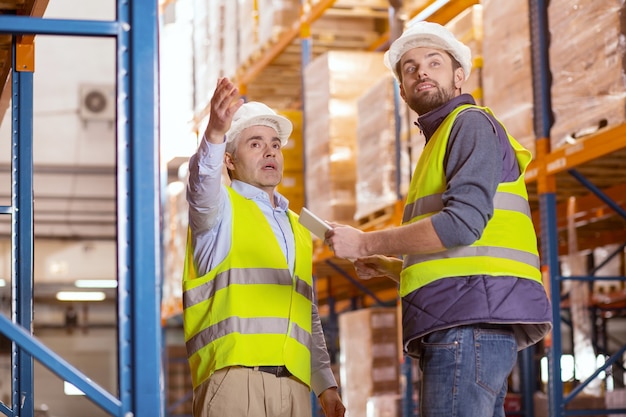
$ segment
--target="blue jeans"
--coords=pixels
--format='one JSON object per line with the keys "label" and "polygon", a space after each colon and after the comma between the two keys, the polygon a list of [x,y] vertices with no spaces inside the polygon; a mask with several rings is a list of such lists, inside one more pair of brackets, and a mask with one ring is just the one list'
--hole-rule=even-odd
{"label": "blue jeans", "polygon": [[513,332],[508,327],[498,328],[494,326],[468,325],[435,332],[424,337],[420,344],[420,366],[422,373],[419,402],[419,417],[504,417],[504,399],[507,392],[507,379],[517,360],[517,346]]}

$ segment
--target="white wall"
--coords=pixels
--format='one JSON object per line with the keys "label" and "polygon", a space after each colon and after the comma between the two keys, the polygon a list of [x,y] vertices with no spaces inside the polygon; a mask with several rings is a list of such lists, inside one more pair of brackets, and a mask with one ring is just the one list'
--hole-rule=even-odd
{"label": "white wall", "polygon": [[[85,334],[78,332],[71,334],[61,330],[51,330],[43,331],[36,335],[44,343],[55,352],[62,352],[65,360],[85,374],[89,378],[112,394],[117,396],[117,351],[116,334],[114,329],[91,329]],[[64,394],[64,382],[41,364],[36,362],[34,372],[34,402],[36,408],[40,408],[44,405],[48,408],[50,416],[63,417],[77,417],[81,416],[98,417],[110,416],[85,396],[69,396]]]}

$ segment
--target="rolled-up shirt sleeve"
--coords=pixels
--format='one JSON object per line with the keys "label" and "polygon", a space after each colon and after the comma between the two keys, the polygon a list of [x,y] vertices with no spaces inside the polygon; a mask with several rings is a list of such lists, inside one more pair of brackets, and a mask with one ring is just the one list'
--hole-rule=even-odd
{"label": "rolled-up shirt sleeve", "polygon": [[500,181],[502,169],[502,152],[499,138],[491,121],[483,111],[465,111],[457,117],[452,128],[447,148],[445,164],[445,173],[447,181],[447,188],[442,196],[444,209],[432,217],[433,227],[446,248],[469,245],[480,238],[488,222],[492,218],[494,210],[493,202],[495,193]]}
{"label": "rolled-up shirt sleeve", "polygon": [[326,389],[338,386],[330,365],[330,360],[317,307],[315,303],[312,306],[312,338],[313,340],[311,352],[311,388],[317,397]]}

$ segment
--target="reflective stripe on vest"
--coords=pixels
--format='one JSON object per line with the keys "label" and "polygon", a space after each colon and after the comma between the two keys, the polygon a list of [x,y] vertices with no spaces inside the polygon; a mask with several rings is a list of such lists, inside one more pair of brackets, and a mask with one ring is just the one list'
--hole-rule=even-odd
{"label": "reflective stripe on vest", "polygon": [[289,210],[288,216],[295,236],[296,256],[294,276],[289,273],[287,261],[264,215],[255,202],[247,199],[227,187],[233,213],[231,247],[225,259],[205,275],[197,276],[193,261],[193,246],[190,234],[188,240],[183,285],[183,309],[185,338],[194,389],[211,376],[213,372],[224,367],[238,365],[254,366],[267,365],[285,365],[293,375],[310,386],[312,329],[312,245],[310,232],[300,225],[295,214]]}
{"label": "reflective stripe on vest", "polygon": [[[530,213],[525,184],[523,180],[525,170],[531,158],[530,153],[526,150],[509,135],[509,140],[516,154],[522,172],[515,182],[500,183],[494,198],[494,215],[489,221],[480,238],[470,246],[460,247],[429,254],[414,254],[405,256],[403,270],[401,276],[400,295],[404,296],[429,283],[441,278],[472,275],[508,275],[531,279],[541,282],[540,265],[536,242],[536,237]],[[478,106],[460,106],[447,117],[429,141],[419,161],[411,184],[403,217],[403,224],[411,223],[435,214],[443,209],[442,193],[446,186],[443,162],[450,132],[456,116],[463,110]],[[490,113],[489,109],[481,108]]]}
{"label": "reflective stripe on vest", "polygon": [[[441,211],[443,208],[442,193],[422,197],[412,203],[406,204],[402,222],[406,223],[412,218],[411,213],[420,213],[420,215]],[[531,211],[526,199],[516,194],[497,192],[494,197],[494,208],[505,210],[518,211],[526,215],[531,218]]]}
{"label": "reflective stripe on vest", "polygon": [[[184,293],[183,304],[183,308],[187,308],[206,300],[214,296],[216,292],[232,284],[238,284],[242,285],[253,284],[274,284],[292,286],[292,278],[288,275],[281,274],[277,276],[276,271],[272,269],[237,269],[232,270],[227,273],[218,273],[215,278],[197,287],[189,289]],[[296,277],[295,290],[309,300],[313,300],[313,289],[308,283]]]}
{"label": "reflective stripe on vest", "polygon": [[[230,317],[214,325],[202,330],[186,342],[186,346],[188,355],[192,355],[204,346],[208,345],[218,339],[231,333],[250,334],[284,334],[288,332],[289,320],[277,318],[252,318]],[[311,334],[299,327],[296,323],[292,323],[292,327],[289,332],[291,337],[297,340],[304,346],[310,346],[312,342]]]}

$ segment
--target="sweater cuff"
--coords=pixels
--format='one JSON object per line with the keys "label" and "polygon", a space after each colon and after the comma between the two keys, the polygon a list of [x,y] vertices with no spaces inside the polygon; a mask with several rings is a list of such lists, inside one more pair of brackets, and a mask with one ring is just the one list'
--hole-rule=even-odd
{"label": "sweater cuff", "polygon": [[315,393],[317,397],[324,391],[329,388],[338,387],[337,383],[331,368],[329,367],[312,372],[311,379],[311,390]]}

